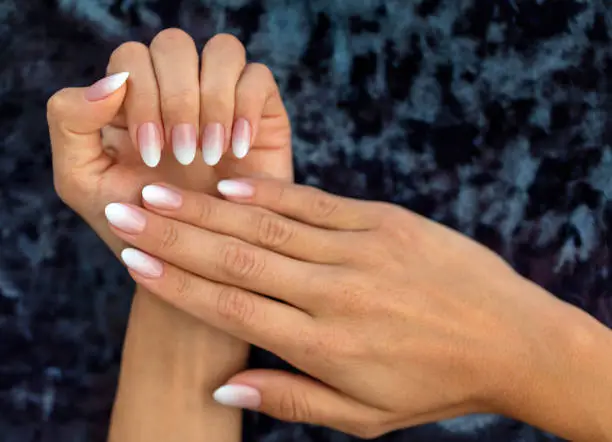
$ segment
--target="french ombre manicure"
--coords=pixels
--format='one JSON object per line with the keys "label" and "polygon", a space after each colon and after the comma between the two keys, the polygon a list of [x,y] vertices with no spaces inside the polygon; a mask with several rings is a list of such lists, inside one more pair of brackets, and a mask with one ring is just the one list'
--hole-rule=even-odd
{"label": "french ombre manicure", "polygon": [[121,253],[122,260],[129,269],[146,277],[150,277],[154,278],[159,277],[163,274],[163,263],[157,259],[136,249],[130,248],[126,248]]}
{"label": "french ombre manicure", "polygon": [[141,233],[144,229],[146,225],[146,219],[143,214],[129,206],[118,203],[110,203],[105,208],[105,215],[109,223],[118,229],[128,233],[134,234]]}
{"label": "french ombre manicure", "polygon": [[247,198],[253,196],[254,192],[254,189],[251,185],[241,181],[229,180],[223,180],[218,182],[217,186],[218,192],[225,196]]}
{"label": "french ombre manicure", "polygon": [[148,166],[153,168],[157,166],[161,158],[161,141],[160,132],[158,129],[156,124],[152,122],[148,122],[143,124],[138,128],[137,137],[140,153],[144,163]]}
{"label": "french ombre manicure", "polygon": [[182,197],[178,192],[159,185],[148,185],[143,188],[142,193],[143,200],[152,206],[162,209],[176,209],[181,207],[182,203]]}
{"label": "french ombre manicure", "polygon": [[251,128],[249,122],[243,118],[239,118],[234,124],[232,136],[232,150],[235,157],[239,159],[244,158],[247,154],[250,148],[251,136]]}
{"label": "french ombre manicure", "polygon": [[174,155],[178,162],[184,165],[188,165],[192,163],[196,154],[196,130],[194,126],[190,124],[178,124],[172,128],[172,143]]}
{"label": "french ombre manicure", "polygon": [[202,142],[202,149],[204,162],[210,166],[216,165],[220,160],[222,156],[225,136],[224,133],[224,128],[222,124],[218,123],[211,123],[206,126],[203,133]]}
{"label": "french ombre manicure", "polygon": [[213,394],[213,399],[220,404],[231,407],[251,409],[257,409],[261,404],[261,395],[259,391],[254,388],[245,385],[229,384],[216,389]]}
{"label": "french ombre manicure", "polygon": [[98,81],[86,89],[84,93],[85,97],[88,101],[99,101],[109,96],[119,89],[126,81],[129,75],[128,71],[119,73],[113,74]]}

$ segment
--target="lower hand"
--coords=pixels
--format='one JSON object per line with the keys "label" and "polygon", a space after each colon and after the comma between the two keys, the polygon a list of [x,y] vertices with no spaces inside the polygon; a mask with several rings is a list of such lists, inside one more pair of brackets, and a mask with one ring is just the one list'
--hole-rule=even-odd
{"label": "lower hand", "polygon": [[371,437],[397,429],[476,412],[513,413],[509,403],[516,399],[526,382],[526,374],[549,363],[539,361],[548,353],[543,336],[550,336],[565,305],[519,276],[496,254],[462,235],[397,206],[337,197],[312,188],[273,181],[253,179],[219,183],[219,190],[232,202],[168,186],[148,186],[142,191],[146,209],[127,204],[109,220],[117,237],[139,249],[126,249],[122,255],[134,279],[151,292],[213,326],[274,353],[316,379],[270,370],[252,370],[235,375],[216,394],[217,399],[230,405],[256,409],[281,419],[325,425],[363,437]]}

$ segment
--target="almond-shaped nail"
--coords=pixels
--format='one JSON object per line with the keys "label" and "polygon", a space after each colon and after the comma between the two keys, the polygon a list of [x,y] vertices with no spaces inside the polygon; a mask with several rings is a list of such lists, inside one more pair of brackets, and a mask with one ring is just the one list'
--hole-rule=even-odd
{"label": "almond-shaped nail", "polygon": [[151,122],[143,123],[138,129],[137,136],[140,153],[144,163],[148,166],[153,168],[157,166],[161,158],[161,140],[160,133],[155,123]]}
{"label": "almond-shaped nail", "polygon": [[182,203],[182,197],[178,192],[159,185],[148,185],[143,188],[142,193],[143,200],[155,207],[162,209],[176,209],[181,207]]}
{"label": "almond-shaped nail", "polygon": [[249,122],[243,118],[239,118],[234,124],[232,136],[232,150],[235,157],[240,159],[245,157],[250,149],[251,135],[251,128]]}
{"label": "almond-shaped nail", "polygon": [[172,143],[174,155],[178,162],[184,165],[188,165],[192,163],[196,154],[196,130],[194,126],[190,124],[178,124],[172,128]]}
{"label": "almond-shaped nail", "polygon": [[153,278],[160,277],[163,273],[163,263],[157,259],[139,250],[131,248],[126,248],[121,253],[122,260],[129,269],[144,276]]}
{"label": "almond-shaped nail", "polygon": [[261,404],[261,395],[259,391],[254,388],[245,385],[229,384],[221,387],[214,391],[213,395],[213,399],[220,404],[231,407],[251,409],[257,409]]}
{"label": "almond-shaped nail", "polygon": [[216,165],[220,160],[222,156],[225,136],[224,135],[224,127],[219,123],[211,123],[206,126],[203,133],[202,144],[202,149],[204,162],[209,165],[212,166]]}
{"label": "almond-shaped nail", "polygon": [[105,215],[109,223],[118,229],[128,233],[134,234],[141,233],[144,229],[146,225],[146,219],[143,214],[129,206],[118,203],[110,203],[105,208]]}
{"label": "almond-shaped nail", "polygon": [[116,91],[121,88],[126,81],[129,75],[128,71],[119,73],[112,74],[96,82],[85,90],[85,98],[89,101],[99,101],[111,95]]}
{"label": "almond-shaped nail", "polygon": [[231,180],[223,180],[218,182],[217,187],[218,191],[224,196],[246,198],[253,196],[254,192],[254,188],[251,185],[241,181]]}

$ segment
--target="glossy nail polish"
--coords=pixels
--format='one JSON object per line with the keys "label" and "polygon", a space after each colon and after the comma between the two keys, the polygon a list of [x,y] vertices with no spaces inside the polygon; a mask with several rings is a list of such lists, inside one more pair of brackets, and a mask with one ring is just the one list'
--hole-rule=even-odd
{"label": "glossy nail polish", "polygon": [[157,166],[161,158],[161,140],[160,133],[155,123],[151,122],[148,122],[141,125],[138,129],[137,136],[141,157],[146,165],[153,168]]}
{"label": "glossy nail polish", "polygon": [[178,162],[184,165],[188,165],[193,162],[196,154],[196,131],[194,126],[190,124],[177,124],[172,130],[172,143],[174,155]]}
{"label": "glossy nail polish", "polygon": [[212,166],[216,165],[220,160],[223,152],[224,140],[224,127],[219,123],[212,123],[207,125],[204,130],[202,142],[202,149],[204,162],[209,165]]}
{"label": "glossy nail polish", "polygon": [[232,150],[235,157],[240,159],[245,157],[250,149],[251,135],[251,128],[249,122],[243,118],[239,118],[234,124],[232,136]]}
{"label": "glossy nail polish", "polygon": [[214,400],[220,404],[232,407],[252,409],[257,409],[261,404],[261,396],[258,390],[249,386],[228,384],[230,385],[225,385],[217,389],[213,394]]}
{"label": "glossy nail polish", "polygon": [[118,203],[110,203],[105,208],[105,215],[109,223],[118,229],[128,233],[134,234],[141,233],[144,229],[146,225],[146,219],[143,214],[129,206]]}
{"label": "glossy nail polish", "polygon": [[121,253],[122,260],[129,269],[146,277],[152,277],[150,278],[160,277],[163,273],[163,263],[157,259],[139,250],[131,248],[126,248]]}
{"label": "glossy nail polish", "polygon": [[182,197],[178,192],[159,185],[148,185],[143,188],[142,193],[143,200],[152,206],[162,209],[176,209],[181,207],[182,203]]}
{"label": "glossy nail polish", "polygon": [[85,90],[85,98],[89,101],[99,101],[109,96],[119,89],[127,80],[129,73],[127,72],[122,72],[120,73],[112,74],[96,82]]}
{"label": "glossy nail polish", "polygon": [[218,192],[225,196],[247,198],[253,196],[254,190],[251,185],[241,181],[229,180],[223,180],[218,182],[217,186]]}

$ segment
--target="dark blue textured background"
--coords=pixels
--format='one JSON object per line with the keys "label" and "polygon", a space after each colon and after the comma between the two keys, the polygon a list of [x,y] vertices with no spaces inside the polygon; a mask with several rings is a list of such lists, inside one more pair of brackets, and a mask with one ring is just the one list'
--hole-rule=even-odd
{"label": "dark blue textured background", "polygon": [[[0,9],[0,441],[103,441],[117,376],[120,350],[132,288],[122,267],[95,236],[53,193],[44,102],[55,90],[68,85],[87,85],[102,76],[110,53],[121,42],[132,39],[149,41],[159,29],[178,25],[192,34],[199,46],[218,31],[233,32],[245,42],[251,58],[268,63],[277,76],[293,123],[297,179],[345,195],[392,201],[458,229],[503,254],[520,272],[612,326],[611,265],[612,227],[612,82],[603,72],[612,67],[612,9],[609,1],[431,0],[267,0],[259,2],[242,0],[158,1],[136,0],[1,0]],[[382,438],[387,441],[540,441],[553,439],[525,425],[493,416],[474,416],[399,432]],[[244,440],[268,442],[299,441],[349,442],[348,436],[303,425],[290,425],[248,413]],[[281,366],[276,358],[256,350],[251,361],[254,366]]]}

